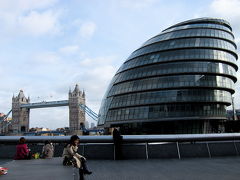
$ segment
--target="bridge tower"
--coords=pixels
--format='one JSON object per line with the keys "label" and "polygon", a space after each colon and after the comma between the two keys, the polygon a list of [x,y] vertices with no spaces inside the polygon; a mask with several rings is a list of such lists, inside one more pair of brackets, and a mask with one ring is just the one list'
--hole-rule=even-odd
{"label": "bridge tower", "polygon": [[79,88],[78,84],[76,84],[75,88],[73,91],[69,90],[69,124],[70,132],[73,134],[79,134],[81,129],[84,128],[85,124],[85,112],[81,109],[79,105],[81,104],[85,105],[85,92],[80,91]]}
{"label": "bridge tower", "polygon": [[26,98],[22,90],[21,89],[18,95],[15,98],[13,94],[12,101],[12,122],[13,120],[12,129],[14,134],[20,134],[26,132],[28,132],[29,128],[29,116],[30,110],[27,108],[20,108],[21,104],[25,104],[30,103],[30,97]]}

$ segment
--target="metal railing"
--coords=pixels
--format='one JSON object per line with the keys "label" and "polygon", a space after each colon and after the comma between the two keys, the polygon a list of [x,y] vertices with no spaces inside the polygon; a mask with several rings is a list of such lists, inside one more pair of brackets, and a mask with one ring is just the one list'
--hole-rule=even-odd
{"label": "metal railing", "polygon": [[[165,158],[176,158],[180,159],[186,157],[209,157],[209,158],[217,156],[239,156],[240,148],[239,146],[240,142],[240,133],[228,133],[224,134],[190,134],[168,135],[123,135],[123,150],[125,153],[124,158],[140,158],[144,159]],[[113,143],[113,139],[112,136],[79,136],[82,148],[83,155],[87,155],[88,157],[99,158],[116,159],[116,147]],[[59,143],[61,144],[54,144],[59,156],[63,150],[61,143],[66,143],[69,142],[70,136],[25,136],[28,144],[34,149],[41,149],[43,144],[37,144],[49,140],[55,143]],[[11,158],[15,152],[13,144],[17,144],[19,139],[19,138],[23,136],[0,136],[0,145],[6,149],[0,149],[0,156],[4,154],[2,157],[6,158],[6,151],[11,152]]]}
{"label": "metal railing", "polygon": [[[208,141],[227,141],[240,140],[240,133],[223,133],[221,134],[190,134],[168,135],[123,135],[123,142],[126,143],[147,143],[166,142],[187,142]],[[0,144],[3,143],[17,143],[20,137],[25,137],[28,143],[38,143],[43,142],[47,140],[49,140],[55,143],[64,143],[69,141],[70,137],[71,136],[0,136]],[[113,140],[112,136],[107,136],[103,135],[105,136],[79,136],[80,138],[81,143],[111,143],[114,141]]]}

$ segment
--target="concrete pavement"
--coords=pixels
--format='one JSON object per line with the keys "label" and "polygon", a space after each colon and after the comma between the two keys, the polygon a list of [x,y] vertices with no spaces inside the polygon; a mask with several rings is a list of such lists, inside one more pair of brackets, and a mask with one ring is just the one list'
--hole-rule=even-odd
{"label": "concrete pavement", "polygon": [[[178,160],[178,159],[134,160],[124,160],[120,161],[104,160],[92,160],[88,161],[88,164],[93,173],[92,175],[86,176],[85,180],[162,180],[216,180],[240,180],[240,157],[228,157],[226,158],[204,158],[184,159]],[[15,161],[7,162],[4,166],[9,168],[9,175],[1,176],[1,180],[26,180],[30,179],[39,180],[69,180],[73,179],[73,167],[65,167],[61,165],[61,158],[56,158],[52,159],[47,159]]]}

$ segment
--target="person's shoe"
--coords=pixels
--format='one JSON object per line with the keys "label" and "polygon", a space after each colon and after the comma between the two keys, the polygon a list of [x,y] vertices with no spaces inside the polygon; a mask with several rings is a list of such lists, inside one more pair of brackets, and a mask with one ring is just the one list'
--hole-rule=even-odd
{"label": "person's shoe", "polygon": [[90,175],[91,174],[93,174],[91,173],[93,172],[86,170],[82,173]]}

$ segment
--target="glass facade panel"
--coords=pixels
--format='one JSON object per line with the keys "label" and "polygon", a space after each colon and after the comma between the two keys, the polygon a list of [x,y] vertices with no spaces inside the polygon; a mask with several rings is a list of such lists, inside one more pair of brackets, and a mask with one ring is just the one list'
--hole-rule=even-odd
{"label": "glass facade panel", "polygon": [[[200,103],[198,104],[170,104],[154,105],[150,106],[130,107],[125,107],[120,110],[118,109],[110,109],[106,117],[106,121],[112,122],[117,121],[130,121],[147,120],[160,119],[158,120],[164,119],[164,120],[168,118],[191,117],[198,116],[207,117],[210,115],[214,117],[217,117],[226,116],[225,107],[226,109],[225,105],[221,104],[209,104],[205,105]],[[132,116],[129,115],[132,114]]]}
{"label": "glass facade panel", "polygon": [[230,63],[236,70],[237,68],[236,61],[236,57],[233,55],[229,53],[220,50],[206,49],[189,49],[185,50],[175,50],[164,52],[157,52],[153,54],[148,55],[144,55],[130,60],[125,62],[120,68],[118,71],[119,72],[136,67],[146,65],[157,63],[161,63],[175,61],[180,61],[182,62],[187,60],[188,61],[204,60],[204,61],[208,60],[215,61],[222,61],[228,63]]}
{"label": "glass facade panel", "polygon": [[129,106],[134,106],[148,104],[172,103],[181,102],[223,102],[229,104],[231,104],[231,93],[227,91],[219,90],[194,89],[185,90],[183,89],[181,90],[167,90],[148,92],[135,93],[122,95],[113,97],[113,98],[109,107],[110,109],[113,108],[117,108]]}
{"label": "glass facade panel", "polygon": [[141,79],[130,81],[124,82],[117,84],[114,85],[110,91],[109,90],[108,96],[112,96],[125,93],[129,93],[139,91],[143,91],[155,89],[173,89],[190,87],[200,87],[198,88],[206,87],[219,89],[220,88],[226,88],[230,90],[230,91],[234,91],[234,81],[227,77],[208,75],[175,75],[177,76],[156,77]]}
{"label": "glass facade panel", "polygon": [[[177,30],[169,32],[166,32],[152,38],[143,44],[143,46],[144,46],[158,42],[167,40],[172,39],[181,38],[186,37],[184,38],[191,37],[203,37],[218,38],[226,40],[233,44],[234,44],[234,38],[232,34],[230,32],[222,31],[214,29],[185,29],[183,30]],[[173,44],[174,44],[174,42],[170,42]],[[198,39],[199,41],[199,38]]]}
{"label": "glass facade panel", "polygon": [[198,73],[204,74],[205,73],[209,73],[227,75],[232,76],[233,80],[236,81],[235,77],[236,73],[235,69],[231,66],[227,64],[214,62],[202,61],[196,61],[194,62],[189,61],[185,62],[176,62],[166,63],[156,64],[130,69],[126,71],[119,73],[119,78],[114,82],[117,83],[134,79],[149,77],[154,76],[160,76],[175,74]]}
{"label": "glass facade panel", "polygon": [[[190,48],[209,48],[211,47],[213,49],[221,49],[232,52],[234,54],[237,56],[236,51],[236,45],[232,45],[234,44],[224,40],[209,38],[199,38],[201,40],[197,40],[198,38],[184,38],[182,39],[177,39],[161,41],[157,43],[151,44],[147,46],[142,47],[132,53],[128,59],[128,60],[142,55],[145,54],[160,51],[164,51],[173,49]],[[198,41],[199,41],[199,43],[195,43]]]}

